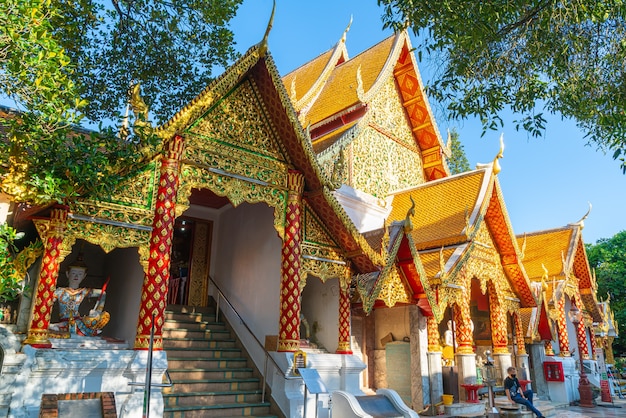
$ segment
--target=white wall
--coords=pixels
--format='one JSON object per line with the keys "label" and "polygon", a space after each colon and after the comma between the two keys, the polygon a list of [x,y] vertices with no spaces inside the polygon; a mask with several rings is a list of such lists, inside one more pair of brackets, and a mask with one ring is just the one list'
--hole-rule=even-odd
{"label": "white wall", "polygon": [[141,293],[144,277],[144,272],[139,261],[138,251],[136,247],[116,249],[107,255],[105,268],[106,276],[110,277],[105,308],[111,317],[109,324],[102,330],[104,335],[127,341],[132,348],[136,336],[137,324],[140,307]]}
{"label": "white wall", "polygon": [[218,231],[214,236],[211,275],[218,285],[260,342],[263,343],[266,335],[277,335],[278,331],[281,252],[282,243],[273,226],[273,209],[264,204],[251,204],[243,203],[236,208],[232,208],[220,214]]}
{"label": "white wall", "polygon": [[[312,276],[308,276],[305,287],[302,293],[302,311],[309,323],[311,329],[311,333],[318,342],[322,346],[330,352],[334,353],[338,347],[339,307],[339,291],[340,291],[338,279],[328,279],[324,284],[319,278]],[[303,333],[300,337],[304,338]]]}

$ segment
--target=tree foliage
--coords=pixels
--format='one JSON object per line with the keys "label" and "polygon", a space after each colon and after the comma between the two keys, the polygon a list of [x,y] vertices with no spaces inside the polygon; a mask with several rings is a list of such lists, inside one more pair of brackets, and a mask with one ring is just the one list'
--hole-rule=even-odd
{"label": "tree foliage", "polygon": [[477,115],[483,123],[483,129],[499,129],[502,125],[502,112],[511,110],[520,117],[515,121],[516,128],[525,130],[535,137],[543,134],[546,120],[543,113],[556,114],[575,121],[586,134],[586,138],[604,151],[611,151],[626,172],[626,23],[626,3],[622,0],[547,0],[519,1],[497,0],[484,2],[449,0],[378,0],[384,7],[384,26],[400,29],[409,24],[420,40],[418,57],[424,53],[437,61],[439,70],[428,90],[431,96],[445,104],[452,118],[462,119]]}
{"label": "tree foliage", "polygon": [[470,170],[470,166],[467,158],[465,152],[464,147],[459,138],[459,135],[455,128],[449,134],[449,141],[450,157],[448,161],[448,165],[450,169],[451,174],[457,174],[465,172]]}
{"label": "tree foliage", "polygon": [[[20,108],[18,113],[0,112],[0,120],[7,138],[0,142],[0,189],[20,201],[40,204],[67,201],[86,193],[107,195],[121,180],[123,175],[133,173],[133,164],[151,152],[157,143],[156,138],[136,132],[123,138],[119,136],[120,112],[128,104],[130,84],[141,83],[146,102],[152,104],[150,115],[162,122],[199,92],[209,82],[214,67],[226,65],[236,55],[232,46],[233,35],[227,25],[242,0],[212,1],[114,0],[110,3],[103,0],[5,0],[0,11],[0,96],[11,99]],[[93,126],[104,120],[110,126],[87,131],[76,127],[82,125]]]}
{"label": "tree foliage", "polygon": [[587,254],[591,268],[595,269],[598,287],[598,298],[605,299],[609,294],[611,308],[619,325],[619,336],[614,345],[615,351],[620,354],[626,354],[626,231],[622,231],[611,238],[598,240],[596,244],[587,244],[586,247]]}

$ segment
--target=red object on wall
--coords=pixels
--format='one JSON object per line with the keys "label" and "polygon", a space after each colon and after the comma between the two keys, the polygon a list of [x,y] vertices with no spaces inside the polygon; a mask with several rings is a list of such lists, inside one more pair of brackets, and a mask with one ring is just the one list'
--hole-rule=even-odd
{"label": "red object on wall", "polygon": [[544,370],[544,376],[546,381],[560,382],[564,382],[563,366],[561,362],[543,362]]}

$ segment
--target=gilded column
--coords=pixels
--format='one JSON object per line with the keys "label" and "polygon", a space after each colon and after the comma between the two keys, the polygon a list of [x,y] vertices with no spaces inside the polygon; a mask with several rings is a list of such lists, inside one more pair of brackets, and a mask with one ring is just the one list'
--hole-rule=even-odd
{"label": "gilded column", "polygon": [[167,143],[164,155],[161,160],[160,176],[155,210],[150,241],[150,249],[147,272],[144,276],[136,337],[134,346],[135,350],[145,350],[149,348],[150,335],[154,317],[154,350],[162,350],[162,328],[164,320],[164,312],[166,305],[171,257],[172,241],[175,219],[175,201],[179,183],[179,161],[183,150],[184,142],[183,138],[178,135]]}
{"label": "gilded column", "polygon": [[64,233],[67,223],[67,219],[68,211],[67,207],[57,207],[52,209],[46,235],[44,238],[44,251],[42,261],[42,265],[37,286],[31,323],[28,332],[28,336],[23,343],[38,348],[51,348],[51,344],[48,338],[48,328],[50,321],[54,295],[61,260],[60,256]]}
{"label": "gilded column", "polygon": [[522,322],[519,312],[515,312],[513,316],[515,323],[515,333],[518,352],[518,355],[523,354],[527,354],[524,337]]}
{"label": "gilded column", "polygon": [[462,303],[456,303],[454,306],[454,318],[456,325],[456,339],[458,348],[457,351],[458,354],[473,354],[473,339],[469,304],[469,300],[463,300]]}
{"label": "gilded column", "polygon": [[589,352],[586,335],[586,327],[582,319],[577,326],[577,335],[579,351],[582,358],[588,360],[589,358]]}
{"label": "gilded column", "polygon": [[440,339],[440,335],[439,331],[438,324],[434,316],[428,316],[427,319],[427,326],[428,348],[428,352],[440,352],[441,350]]}
{"label": "gilded column", "polygon": [[609,336],[607,339],[605,351],[606,359],[606,363],[614,365],[615,363],[614,354],[612,346],[615,337]]}
{"label": "gilded column", "polygon": [[565,316],[565,298],[563,297],[558,300],[556,310],[557,308],[557,330],[559,346],[559,355],[563,357],[572,355],[569,351],[569,341],[567,328]]}
{"label": "gilded column", "polygon": [[492,336],[493,352],[495,354],[509,354],[508,345],[508,331],[507,327],[508,323],[506,314],[498,300],[494,286],[490,286],[489,292],[490,316]]}
{"label": "gilded column", "polygon": [[350,342],[350,321],[351,317],[350,310],[349,286],[340,286],[339,297],[339,337],[338,348],[336,352],[338,354],[353,354]]}
{"label": "gilded column", "polygon": [[593,327],[593,325],[590,329],[590,345],[591,343],[590,352],[591,350],[590,355],[592,360],[596,360],[596,355],[597,343],[595,335],[595,331]]}
{"label": "gilded column", "polygon": [[302,194],[304,187],[304,175],[291,169],[288,174],[288,199],[286,211],[286,222],[282,250],[279,326],[279,334],[278,351],[295,351],[299,349],[300,341],[300,289],[301,243],[301,232]]}

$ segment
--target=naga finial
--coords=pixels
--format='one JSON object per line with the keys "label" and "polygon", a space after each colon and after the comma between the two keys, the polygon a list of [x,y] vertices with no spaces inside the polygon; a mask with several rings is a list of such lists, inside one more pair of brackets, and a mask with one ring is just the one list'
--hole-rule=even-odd
{"label": "naga finial", "polygon": [[584,228],[584,221],[589,215],[592,209],[592,204],[589,202],[588,201],[589,208],[585,215],[577,222],[573,225],[578,225],[582,228],[580,229]]}
{"label": "naga finial", "polygon": [[353,15],[351,15],[350,20],[348,25],[344,31],[342,37],[340,41],[344,43],[346,42],[347,34],[350,28],[353,21]]}
{"label": "naga finial", "polygon": [[503,158],[504,146],[504,134],[502,133],[500,137],[500,149],[498,153],[495,157],[493,163],[493,173],[497,175],[501,170],[501,168],[498,160],[502,158]]}
{"label": "naga finial", "polygon": [[404,225],[404,229],[405,233],[408,233],[413,230],[413,226],[412,224],[411,217],[415,216],[415,202],[412,196],[410,196],[410,200],[412,204],[408,211],[407,212],[405,219]]}
{"label": "naga finial", "polygon": [[152,127],[148,119],[149,117],[149,107],[146,103],[141,95],[141,86],[140,82],[136,82],[131,86],[129,103],[135,117],[134,126],[135,132],[141,136],[152,130]]}
{"label": "naga finial", "polygon": [[262,40],[259,44],[259,55],[261,58],[265,58],[268,48],[268,40],[269,34],[272,28],[275,13],[276,5],[276,0],[273,1],[273,6],[269,22]]}

